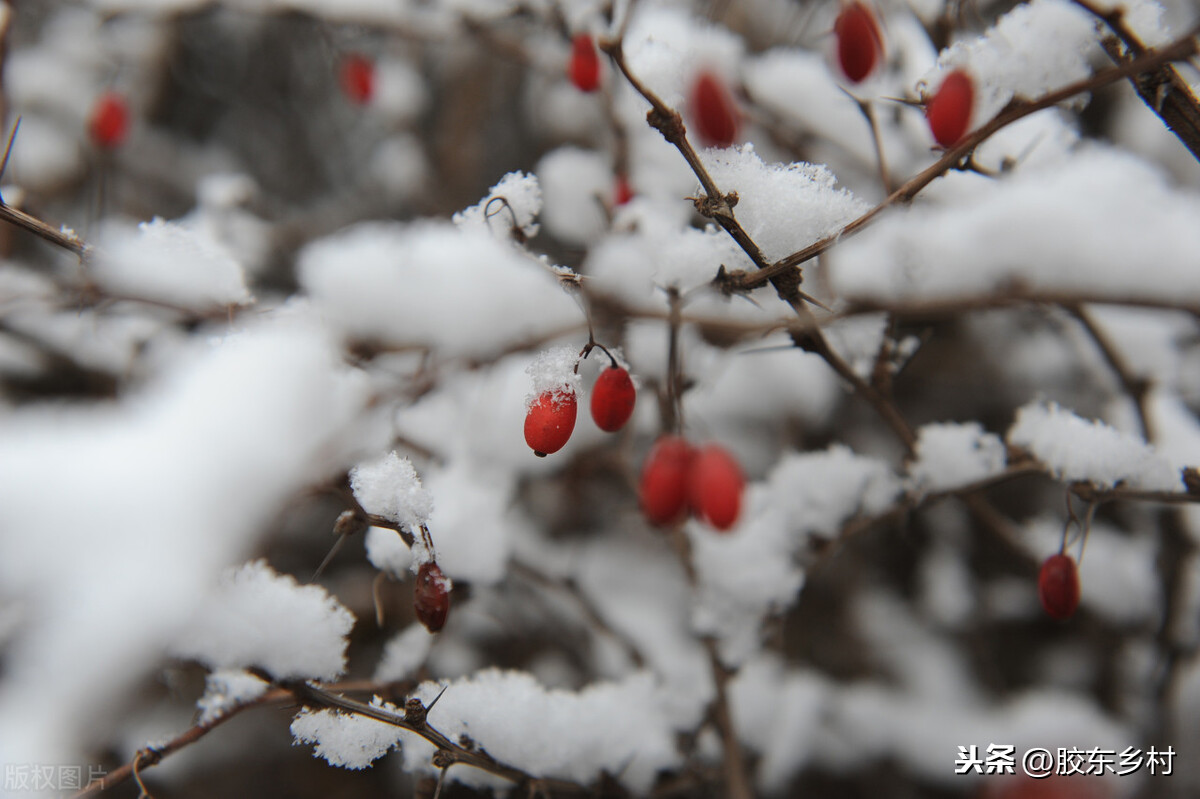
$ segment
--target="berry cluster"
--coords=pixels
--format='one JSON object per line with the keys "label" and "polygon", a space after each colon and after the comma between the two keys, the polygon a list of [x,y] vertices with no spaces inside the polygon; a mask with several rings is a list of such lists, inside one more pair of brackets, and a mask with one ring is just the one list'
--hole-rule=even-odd
{"label": "berry cluster", "polygon": [[716,529],[726,531],[735,524],[740,514],[744,479],[737,461],[728,451],[716,444],[709,444],[696,448],[680,436],[664,435],[654,444],[644,463],[639,486],[639,495],[643,513],[651,523],[660,526],[678,522],[689,512]]}
{"label": "berry cluster", "polygon": [[[574,392],[564,387],[541,392],[529,406],[524,425],[525,441],[539,458],[560,450],[568,441],[575,427],[578,403]],[[636,391],[628,371],[612,359],[612,364],[601,373],[593,387],[590,410],[597,427],[606,432],[617,432],[631,419],[636,399]]]}

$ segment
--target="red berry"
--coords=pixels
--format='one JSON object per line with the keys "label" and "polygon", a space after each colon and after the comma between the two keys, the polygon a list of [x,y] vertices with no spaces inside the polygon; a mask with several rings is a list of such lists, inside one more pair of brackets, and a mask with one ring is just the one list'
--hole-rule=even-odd
{"label": "red berry", "polygon": [[835,22],[834,29],[838,64],[846,78],[853,83],[861,82],[881,63],[883,54],[883,35],[874,11],[866,3],[854,0],[843,7]]}
{"label": "red berry", "polygon": [[688,482],[688,500],[694,512],[703,520],[718,530],[727,530],[734,525],[739,515],[744,481],[740,467],[734,457],[723,448],[713,443],[701,448],[695,455],[691,463]]}
{"label": "red berry", "polygon": [[734,100],[720,78],[708,71],[702,71],[696,78],[692,88],[690,100],[691,116],[695,123],[700,140],[707,146],[728,147],[737,140],[739,122]]}
{"label": "red berry", "polygon": [[957,143],[968,131],[973,108],[974,92],[972,78],[964,71],[958,68],[947,75],[938,89],[925,105],[925,113],[935,140],[944,147],[950,147]]}
{"label": "red berry", "polygon": [[1038,582],[1040,600],[1045,611],[1051,617],[1058,620],[1068,620],[1075,612],[1080,602],[1080,583],[1075,561],[1068,555],[1059,553],[1049,557],[1041,566]]}
{"label": "red berry", "polygon": [[681,437],[667,435],[659,438],[651,449],[643,465],[639,487],[640,504],[646,517],[653,525],[666,525],[679,519],[687,508],[689,468],[693,457],[692,447]]}
{"label": "red berry", "polygon": [[571,82],[582,92],[592,92],[598,89],[600,84],[601,65],[598,53],[591,37],[583,32],[574,36],[572,40],[572,53],[568,67],[568,71]]}
{"label": "red berry", "polygon": [[634,193],[626,175],[618,175],[615,183],[614,192],[614,204],[618,207],[629,202],[633,198]]}
{"label": "red berry", "polygon": [[364,55],[357,53],[349,53],[342,58],[338,68],[338,77],[340,86],[344,94],[353,102],[360,105],[369,102],[374,93],[375,83],[375,70],[374,63]]}
{"label": "red berry", "polygon": [[91,111],[88,122],[88,132],[91,139],[97,146],[106,149],[113,149],[122,144],[128,134],[129,122],[129,110],[124,97],[118,93],[110,91],[104,93],[98,98]]}
{"label": "red berry", "polygon": [[414,589],[414,609],[417,619],[431,632],[438,632],[445,624],[449,608],[449,592],[452,585],[436,563],[428,562],[421,565],[418,572]]}
{"label": "red berry", "polygon": [[622,428],[632,415],[636,399],[636,391],[628,372],[623,368],[612,366],[603,371],[597,379],[592,392],[591,403],[591,414],[598,428],[607,432],[614,432]]}
{"label": "red berry", "polygon": [[575,424],[577,413],[577,401],[573,392],[557,390],[542,392],[529,407],[524,426],[525,440],[538,457],[544,457],[561,449],[569,439]]}

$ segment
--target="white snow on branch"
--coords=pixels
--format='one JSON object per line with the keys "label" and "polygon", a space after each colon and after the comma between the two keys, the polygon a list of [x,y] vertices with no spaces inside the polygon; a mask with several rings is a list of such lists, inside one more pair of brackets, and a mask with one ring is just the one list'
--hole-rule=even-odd
{"label": "white snow on branch", "polygon": [[1086,481],[1102,488],[1111,488],[1118,483],[1149,490],[1177,491],[1181,489],[1181,478],[1169,462],[1141,439],[1121,432],[1097,420],[1087,420],[1053,403],[1039,402],[1028,404],[1019,409],[1007,437],[1010,444],[1023,448],[1049,469],[1054,476],[1066,482]]}
{"label": "white snow on branch", "polygon": [[212,722],[240,706],[263,695],[270,686],[267,682],[252,674],[240,669],[217,669],[206,675],[206,685],[204,693],[197,702],[197,709],[201,712],[196,722],[202,725]]}
{"label": "white snow on branch", "polygon": [[937,187],[947,198],[939,203],[892,210],[870,228],[837,248],[837,258],[831,260],[830,278],[835,290],[846,297],[887,301],[949,299],[1010,290],[1013,285],[1039,291],[1111,296],[1123,301],[1141,299],[1175,303],[1200,302],[1200,281],[1195,280],[1195,253],[1200,251],[1200,195],[1170,186],[1161,172],[1135,156],[1089,143],[1067,158],[982,184],[974,176],[948,175]]}
{"label": "white snow on branch", "polygon": [[914,489],[926,492],[945,491],[987,478],[1003,471],[1006,464],[1006,452],[1004,444],[998,436],[986,432],[978,422],[963,423],[934,423],[923,426],[917,432],[916,459],[909,467],[909,474]]}
{"label": "white snow on branch", "polygon": [[856,454],[843,445],[835,445],[824,451],[784,455],[767,479],[772,502],[801,534],[836,535],[844,522],[856,516],[878,513],[886,509],[900,492],[900,481],[887,464],[880,460]]}
{"label": "white snow on branch", "polygon": [[[295,716],[290,727],[295,744],[314,744],[314,756],[323,758],[332,765],[356,770],[366,768],[400,743],[402,732],[400,728],[364,715],[327,709],[314,710],[305,708]],[[402,716],[403,712],[396,706],[374,697],[370,705]]]}
{"label": "white snow on branch", "polygon": [[258,560],[226,573],[217,589],[202,606],[196,618],[183,632],[173,649],[176,655],[197,660],[217,668],[261,667],[278,679],[314,678],[327,680],[338,677],[345,669],[346,637],[354,623],[354,616],[322,587],[315,585],[300,585],[293,577],[275,573],[265,561]]}
{"label": "white snow on branch", "polygon": [[110,222],[97,234],[95,256],[90,265],[89,274],[101,288],[120,296],[127,296],[162,302],[197,311],[203,311],[229,305],[246,305],[254,300],[247,288],[242,267],[217,241],[185,225],[156,218],[135,228],[122,223]]}
{"label": "white snow on branch", "polygon": [[[0,695],[0,751],[20,762],[50,762],[71,752],[82,753],[84,731],[114,723],[107,713],[163,654],[164,641],[173,640],[224,569],[249,557],[285,501],[303,486],[332,475],[346,457],[341,447],[367,397],[364,383],[343,365],[330,337],[308,318],[294,315],[251,325],[245,332],[219,339],[204,335],[175,351],[163,376],[121,400],[91,408],[67,407],[7,412],[0,420],[4,445],[0,457],[0,584],[39,621],[24,626],[6,646],[5,679]],[[112,646],[114,625],[120,626],[120,646]],[[43,701],[52,692],[59,701]]]}
{"label": "white snow on branch", "polygon": [[401,458],[393,451],[383,456],[357,465],[350,471],[350,481],[355,497],[367,513],[385,518],[413,532],[426,525],[433,510],[433,501],[429,492],[424,488],[411,462],[407,457]]}
{"label": "white snow on branch", "polygon": [[542,207],[542,192],[536,176],[517,171],[508,173],[502,180],[491,188],[487,196],[475,205],[453,215],[453,222],[464,229],[489,231],[494,235],[504,240],[512,238],[514,229],[519,230],[522,236],[529,239],[538,233],[538,226],[535,220]]}
{"label": "white snow on branch", "polygon": [[1018,6],[1003,16],[980,37],[958,41],[940,54],[937,66],[918,85],[918,89],[936,90],[944,73],[957,68],[967,68],[974,81],[976,91],[973,128],[990,119],[1015,96],[1032,100],[1062,86],[1091,75],[1090,57],[1097,54],[1098,31],[1095,18],[1070,0],[1034,0]]}
{"label": "white snow on branch", "polygon": [[[662,711],[656,678],[647,672],[637,673],[618,682],[596,683],[577,692],[545,688],[528,673],[488,669],[451,683],[429,714],[429,723],[449,738],[457,741],[464,735],[501,762],[542,777],[556,777],[586,784],[594,782],[602,771],[614,776],[637,795],[647,792],[658,771],[679,763],[672,732]],[[409,733],[403,735],[406,769],[429,772],[433,746]],[[450,770],[449,777],[473,785],[482,778],[487,783],[488,776],[471,769]],[[439,684],[424,683],[415,694],[428,705],[443,689]]]}
{"label": "white snow on branch", "polygon": [[807,541],[802,537],[792,535],[786,515],[770,505],[771,493],[762,484],[750,484],[745,492],[742,518],[732,531],[718,532],[703,524],[691,523],[686,526],[697,580],[695,603],[692,610],[692,623],[698,634],[714,636],[719,640],[721,658],[728,665],[740,664],[759,650],[762,639],[762,622],[772,613],[780,612],[794,602],[804,581],[804,572],[795,562],[796,551]]}
{"label": "white snow on branch", "polygon": [[425,662],[436,636],[420,623],[414,623],[390,639],[385,646],[382,657],[377,667],[374,677],[375,681],[390,682],[410,679]]}
{"label": "white snow on branch", "polygon": [[710,175],[723,193],[737,192],[738,198],[734,211],[739,222],[769,260],[775,260],[836,232],[845,224],[869,209],[869,204],[837,185],[837,177],[824,166],[805,163],[765,164],[750,143],[741,147],[706,150],[700,155]]}
{"label": "white snow on branch", "polygon": [[423,221],[408,225],[389,223],[363,223],[313,242],[300,251],[297,268],[301,285],[313,297],[315,307],[350,337],[392,345],[432,348],[447,356],[490,356],[512,345],[528,342],[582,321],[580,310],[549,270],[486,231],[470,226],[457,227],[445,221]]}

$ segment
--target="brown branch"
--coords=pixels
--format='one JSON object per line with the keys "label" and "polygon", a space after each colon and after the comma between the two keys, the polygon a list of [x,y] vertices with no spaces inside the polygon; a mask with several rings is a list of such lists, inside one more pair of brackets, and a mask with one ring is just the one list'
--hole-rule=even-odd
{"label": "brown branch", "polygon": [[833,234],[781,259],[768,267],[748,276],[731,288],[741,291],[754,289],[817,256],[843,239],[861,231],[886,209],[896,204],[911,201],[919,192],[936,179],[955,167],[977,147],[999,130],[1030,114],[1052,107],[1081,93],[1092,92],[1123,79],[1155,69],[1170,62],[1189,58],[1198,52],[1193,32],[1160,49],[1150,51],[1128,62],[1102,71],[1049,93],[1035,101],[1015,100],[995,117],[946,151],[939,160],[902,185],[880,203]]}
{"label": "brown branch", "polygon": [[[1200,161],[1200,103],[1188,84],[1172,64],[1164,64],[1135,77],[1130,75],[1130,82],[1141,99],[1177,137],[1196,159]],[[1149,51],[1138,35],[1126,22],[1123,8],[1119,4],[1106,11],[1087,0],[1075,0],[1076,4],[1104,22],[1116,37],[1105,40],[1104,46],[1111,59],[1118,64],[1127,63],[1131,58],[1145,55]],[[1124,44],[1127,52],[1122,52],[1115,39]]]}
{"label": "brown branch", "polygon": [[1149,442],[1155,438],[1147,405],[1151,384],[1148,380],[1137,375],[1131,370],[1125,359],[1107,333],[1097,323],[1083,303],[1065,307],[1083,326],[1098,348],[1110,368],[1135,404],[1143,437]]}
{"label": "brown branch", "polygon": [[25,212],[11,206],[0,200],[0,220],[21,228],[57,246],[67,250],[82,258],[88,250],[88,246],[75,233],[55,228],[47,223]]}
{"label": "brown branch", "polygon": [[[791,307],[800,318],[805,328],[804,332],[792,332],[793,343],[800,348],[819,355],[870,404],[891,428],[910,453],[915,442],[913,431],[894,403],[856,373],[827,342],[806,303],[821,304],[800,290],[802,278],[799,269],[773,269],[758,246],[737,221],[733,211],[738,199],[736,193],[722,194],[688,140],[681,115],[666,104],[631,72],[624,58],[621,40],[605,40],[599,45],[608,54],[628,81],[652,106],[647,118],[649,124],[680,152],[702,185],[706,196],[695,200],[697,211],[714,220],[735,240],[759,270],[754,276],[757,285],[772,284],[778,296]],[[729,279],[723,268],[715,280],[718,284]]]}

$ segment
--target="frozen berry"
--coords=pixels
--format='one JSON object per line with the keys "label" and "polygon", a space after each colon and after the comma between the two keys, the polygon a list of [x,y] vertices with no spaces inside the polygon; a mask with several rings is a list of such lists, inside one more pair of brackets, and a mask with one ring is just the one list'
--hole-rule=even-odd
{"label": "frozen berry", "polygon": [[557,390],[542,392],[529,407],[524,425],[524,434],[527,443],[538,457],[544,457],[561,449],[570,437],[575,425],[577,413],[577,401],[574,392]]}
{"label": "frozen berry", "polygon": [[368,103],[374,94],[375,84],[375,65],[370,59],[360,53],[349,53],[342,58],[338,68],[338,77],[340,86],[344,94],[353,102],[360,105]]}
{"label": "frozen berry", "polygon": [[581,33],[574,36],[572,40],[572,51],[568,69],[570,79],[577,89],[584,92],[592,92],[599,88],[601,69],[600,59],[592,38],[588,34]]}
{"label": "frozen berry", "polygon": [[419,568],[414,589],[414,609],[417,619],[431,632],[438,632],[445,624],[448,614],[451,583],[436,563],[426,562]]}
{"label": "frozen berry", "polygon": [[965,71],[959,69],[951,72],[946,76],[938,89],[926,103],[925,112],[934,139],[943,147],[951,147],[961,140],[968,131],[972,114],[974,98],[974,89],[972,79]]}
{"label": "frozen berry", "polygon": [[699,449],[692,460],[689,471],[688,486],[688,501],[693,511],[704,521],[719,530],[727,530],[735,524],[739,516],[744,482],[740,467],[735,458],[719,445],[709,444]]}
{"label": "frozen berry", "polygon": [[644,463],[640,479],[639,494],[641,507],[647,519],[654,525],[667,525],[677,520],[686,512],[688,496],[688,475],[694,449],[682,437],[667,435],[659,438],[652,447]]}
{"label": "frozen berry", "polygon": [[1075,561],[1068,555],[1060,553],[1050,556],[1041,566],[1038,582],[1039,596],[1046,614],[1057,620],[1067,620],[1075,613],[1080,601],[1080,583]]}
{"label": "frozen berry", "polygon": [[882,31],[875,13],[868,4],[859,0],[853,0],[841,9],[834,26],[836,41],[837,62],[842,72],[850,82],[859,83],[871,74],[881,63],[884,51]]}
{"label": "frozen berry", "polygon": [[739,121],[734,100],[720,78],[708,71],[702,71],[697,76],[691,90],[690,101],[691,115],[701,142],[707,146],[728,147],[735,142],[738,135]]}
{"label": "frozen berry", "polygon": [[104,149],[112,149],[121,145],[127,137],[129,125],[129,113],[128,106],[123,96],[118,93],[110,91],[99,96],[92,109],[88,121],[88,133],[93,143]]}
{"label": "frozen berry", "polygon": [[614,432],[622,428],[632,415],[636,399],[635,388],[627,370],[612,365],[603,371],[597,379],[592,391],[591,402],[591,414],[598,428],[607,432]]}

